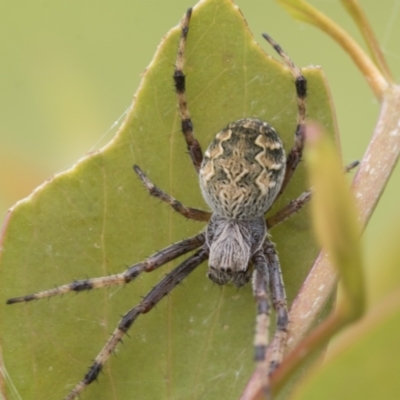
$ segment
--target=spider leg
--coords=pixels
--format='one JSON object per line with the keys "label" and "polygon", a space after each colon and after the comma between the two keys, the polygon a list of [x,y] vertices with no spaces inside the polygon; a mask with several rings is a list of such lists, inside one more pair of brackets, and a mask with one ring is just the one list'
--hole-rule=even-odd
{"label": "spider leg", "polygon": [[277,318],[275,334],[274,335],[274,346],[272,350],[272,354],[269,360],[269,372],[270,374],[278,367],[281,362],[283,357],[287,339],[287,329],[289,321],[285,289],[281,271],[279,259],[273,244],[267,239],[264,244],[264,253],[267,258],[270,276],[270,285],[272,297],[272,303],[275,310]]}
{"label": "spider leg", "polygon": [[345,165],[344,172],[347,173],[351,171],[359,165],[361,163],[357,160],[352,162],[351,163],[346,166]]}
{"label": "spider leg", "polygon": [[304,192],[298,197],[290,202],[266,220],[267,228],[270,229],[280,224],[285,221],[291,217],[296,213],[307,203],[311,200],[312,195],[312,191],[310,190]]}
{"label": "spider leg", "polygon": [[168,204],[176,211],[180,214],[189,219],[200,221],[208,221],[211,217],[211,213],[201,210],[184,206],[183,204],[154,185],[138,166],[134,165],[133,169],[137,174],[148,191],[150,195],[158,198],[162,201]]}
{"label": "spider leg", "polygon": [[178,284],[198,266],[208,258],[208,251],[202,248],[189,258],[182,263],[163,278],[143,299],[139,304],[127,312],[123,317],[107,342],[95,359],[92,365],[82,381],[80,381],[64,400],[71,400],[75,398],[91,383],[97,378],[104,365],[116,348],[118,344],[140,314],[144,314],[150,311],[163,297],[171,292],[177,284]]}
{"label": "spider leg", "polygon": [[297,106],[298,110],[297,119],[297,124],[295,132],[295,142],[287,157],[286,170],[284,179],[280,191],[277,196],[278,197],[284,191],[300,161],[302,156],[305,138],[306,99],[307,91],[307,80],[301,73],[300,69],[294,64],[290,58],[276,42],[268,35],[264,33],[263,36],[271,45],[280,56],[285,64],[290,70],[295,78],[295,82],[297,98]]}
{"label": "spider leg", "polygon": [[[312,189],[304,192],[297,198],[293,200],[285,206],[279,210],[273,215],[266,220],[267,228],[270,229],[278,225],[288,219],[300,210],[305,204],[309,202],[312,196]],[[343,171],[347,173],[359,165],[359,161],[354,161],[346,166]]]}
{"label": "spider leg", "polygon": [[265,356],[268,343],[270,316],[270,301],[268,293],[269,281],[269,274],[268,261],[266,256],[262,250],[258,250],[252,258],[252,260],[254,267],[252,287],[253,287],[253,292],[257,305],[257,313],[254,343],[255,353],[255,360],[257,364],[257,368],[260,374],[262,386],[266,397],[268,400],[270,397],[269,378],[269,366]]}
{"label": "spider leg", "polygon": [[122,273],[109,276],[75,281],[71,283],[51,289],[28,295],[7,300],[7,304],[12,304],[22,302],[26,302],[39,299],[68,293],[73,291],[77,292],[116,285],[122,285],[131,282],[142,272],[150,272],[172,260],[197,248],[203,245],[205,241],[205,236],[203,232],[193,237],[183,240],[164,249],[154,254],[142,262],[132,266]]}
{"label": "spider leg", "polygon": [[193,164],[197,173],[199,172],[203,156],[200,144],[194,136],[193,124],[190,115],[187,103],[185,88],[185,74],[183,73],[184,59],[184,54],[187,36],[188,35],[190,18],[193,10],[189,7],[181,22],[181,35],[178,50],[174,74],[173,77],[178,100],[179,112],[181,120],[181,129],[186,141],[187,147]]}

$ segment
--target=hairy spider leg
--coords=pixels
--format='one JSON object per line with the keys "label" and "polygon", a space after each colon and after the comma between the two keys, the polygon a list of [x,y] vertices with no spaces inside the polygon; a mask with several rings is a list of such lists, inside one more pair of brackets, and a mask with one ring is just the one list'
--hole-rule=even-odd
{"label": "hairy spider leg", "polygon": [[76,385],[72,391],[65,397],[65,400],[71,400],[75,398],[90,384],[96,380],[104,365],[114,352],[116,348],[139,315],[149,312],[161,299],[168,294],[198,266],[208,258],[208,253],[205,249],[201,249],[183,262],[163,278],[143,299],[138,305],[128,311],[123,317],[105,345],[95,359],[84,379]]}
{"label": "hairy spider leg", "polygon": [[[271,241],[267,238],[265,241],[262,249],[258,250],[252,258],[254,267],[253,280],[253,292],[257,305],[257,313],[254,343],[255,351],[255,358],[265,397],[270,400],[271,395],[269,381],[269,376],[279,365],[283,358],[285,346],[287,338],[288,316],[286,297],[278,255]],[[268,341],[270,320],[270,292],[272,295],[272,305],[276,313],[276,328],[271,356],[267,360],[266,355],[267,347],[271,345]]]}
{"label": "hairy spider leg", "polygon": [[272,300],[273,307],[276,312],[276,329],[274,335],[272,354],[269,360],[267,360],[269,368],[269,373],[271,373],[278,367],[282,360],[287,340],[288,322],[289,324],[287,304],[285,289],[278,255],[273,244],[268,240],[266,240],[263,247],[268,262]]}
{"label": "hairy spider leg", "polygon": [[80,292],[86,290],[101,288],[116,285],[122,285],[131,282],[142,272],[151,272],[182,255],[196,249],[205,243],[205,234],[201,233],[197,235],[174,244],[154,254],[143,261],[132,266],[122,273],[109,276],[82,280],[77,280],[69,284],[64,285],[51,289],[20,297],[8,299],[6,304],[12,304],[22,302],[27,302],[44,298],[51,297],[72,292]]}
{"label": "hairy spider leg", "polygon": [[280,224],[290,218],[295,214],[300,211],[302,207],[310,201],[312,196],[312,192],[313,191],[309,190],[304,192],[298,197],[290,202],[280,209],[273,215],[266,219],[267,229],[269,230]]}
{"label": "hairy spider leg", "polygon": [[175,89],[177,94],[180,118],[181,118],[181,129],[186,141],[187,146],[192,162],[197,173],[199,173],[203,157],[201,147],[198,141],[194,136],[194,130],[187,103],[185,88],[185,84],[186,78],[183,72],[184,60],[184,54],[189,27],[189,24],[192,12],[192,8],[189,8],[181,22],[181,34],[173,78],[175,83]]}
{"label": "hairy spider leg", "polygon": [[206,211],[184,206],[181,202],[172,197],[152,183],[150,180],[136,164],[133,168],[141,180],[147,190],[149,194],[157,198],[166,203],[170,206],[177,212],[186,218],[191,219],[197,221],[204,221],[208,222],[211,217],[211,213]]}
{"label": "hairy spider leg", "polygon": [[269,341],[270,309],[269,284],[269,270],[268,261],[262,249],[261,249],[256,252],[252,258],[254,269],[252,280],[253,294],[255,298],[256,302],[257,311],[254,342],[255,358],[257,365],[257,369],[260,374],[262,386],[264,390],[266,398],[270,399],[269,375],[270,369],[265,356]]}
{"label": "hairy spider leg", "polygon": [[[268,230],[280,224],[285,221],[291,217],[296,213],[300,211],[301,208],[311,200],[312,196],[312,189],[311,189],[304,192],[298,197],[290,202],[279,210],[273,215],[266,220]],[[344,172],[348,173],[359,165],[359,161],[355,161],[344,167]]]}
{"label": "hairy spider leg", "polygon": [[280,45],[275,42],[268,34],[264,33],[263,36],[280,56],[285,64],[294,76],[296,89],[298,114],[297,115],[297,124],[295,132],[295,142],[287,157],[285,176],[280,190],[276,198],[277,198],[282,194],[293,175],[301,159],[304,147],[306,124],[305,125],[306,111],[307,80],[301,73],[300,69],[295,65],[287,54],[283,50]]}

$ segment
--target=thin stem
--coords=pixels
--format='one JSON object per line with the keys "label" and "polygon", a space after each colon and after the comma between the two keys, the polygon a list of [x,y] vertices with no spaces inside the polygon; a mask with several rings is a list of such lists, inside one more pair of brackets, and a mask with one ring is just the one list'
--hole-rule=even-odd
{"label": "thin stem", "polygon": [[371,26],[365,14],[358,1],[359,0],[341,0],[343,5],[354,21],[357,25],[369,49],[371,55],[374,62],[380,70],[388,82],[392,83],[393,85],[394,81],[393,76],[388,66],[385,58]]}
{"label": "thin stem", "polygon": [[333,39],[348,53],[362,73],[373,91],[379,100],[383,100],[383,95],[389,84],[381,72],[369,57],[351,36],[342,28],[332,20],[303,0],[277,0],[281,5],[297,18],[313,25],[319,28],[326,33]]}

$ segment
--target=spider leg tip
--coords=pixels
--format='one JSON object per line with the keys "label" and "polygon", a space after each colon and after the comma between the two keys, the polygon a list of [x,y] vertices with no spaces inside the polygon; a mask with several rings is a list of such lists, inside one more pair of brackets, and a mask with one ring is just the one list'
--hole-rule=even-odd
{"label": "spider leg tip", "polygon": [[351,164],[350,162],[349,168],[352,169],[358,167],[360,165],[360,161],[358,160],[353,161]]}
{"label": "spider leg tip", "polygon": [[266,33],[262,33],[262,37],[266,40],[272,45],[275,46],[276,44],[275,42],[270,35]]}

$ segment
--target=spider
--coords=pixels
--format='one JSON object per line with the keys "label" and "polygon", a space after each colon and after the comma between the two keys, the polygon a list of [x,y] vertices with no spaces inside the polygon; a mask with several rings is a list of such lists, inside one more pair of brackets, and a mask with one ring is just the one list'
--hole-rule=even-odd
{"label": "spider", "polygon": [[[182,130],[193,165],[198,174],[201,191],[212,212],[187,207],[154,185],[136,164],[134,170],[150,194],[165,202],[184,217],[194,220],[207,222],[207,227],[201,233],[165,248],[141,262],[132,266],[122,273],[111,276],[81,280],[52,289],[8,300],[10,304],[54,296],[73,291],[77,292],[114,285],[121,285],[133,281],[140,273],[153,271],[174,259],[192,251],[196,251],[162,279],[139,303],[125,314],[84,377],[64,399],[70,400],[76,398],[89,384],[96,380],[105,363],[139,315],[149,312],[157,303],[196,268],[208,259],[208,278],[218,285],[233,284],[239,288],[252,280],[253,293],[257,304],[257,312],[255,334],[255,358],[265,380],[264,387],[268,388],[268,373],[276,369],[282,359],[287,335],[288,315],[284,285],[281,273],[279,259],[274,246],[269,237],[268,229],[282,222],[298,211],[310,199],[311,191],[306,192],[266,220],[264,216],[287,186],[301,158],[304,144],[305,128],[307,81],[282,48],[266,34],[262,36],[270,43],[294,76],[298,111],[294,145],[286,157],[281,139],[273,127],[267,123],[253,118],[244,118],[231,123],[218,133],[203,155],[200,145],[195,136],[185,92],[184,55],[192,9],[188,9],[181,22],[181,33],[173,78],[176,90]],[[277,315],[276,344],[271,361],[266,362],[265,354],[268,343],[268,333],[270,302],[269,287],[271,291],[272,303]]]}

